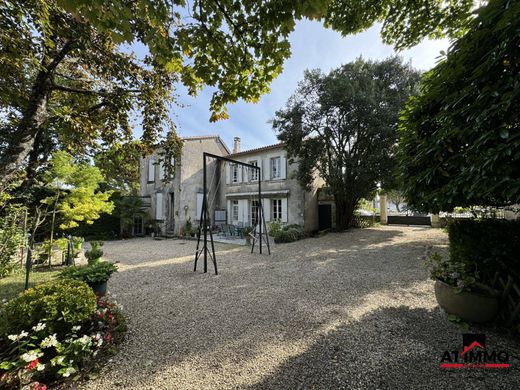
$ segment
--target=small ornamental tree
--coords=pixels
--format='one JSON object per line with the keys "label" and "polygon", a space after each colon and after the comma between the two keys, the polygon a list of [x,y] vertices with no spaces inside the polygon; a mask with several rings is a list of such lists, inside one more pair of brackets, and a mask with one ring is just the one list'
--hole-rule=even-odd
{"label": "small ornamental tree", "polygon": [[278,131],[278,139],[284,143],[290,158],[299,162],[298,178],[302,185],[309,187],[317,175],[323,178],[334,198],[336,207],[336,226],[339,231],[349,227],[359,201],[363,198],[371,198],[381,183],[384,189],[388,182],[393,182],[395,145],[397,141],[397,124],[398,116],[410,94],[414,92],[420,74],[396,56],[380,62],[367,61],[360,59],[334,70],[328,75],[322,74],[319,70],[307,71],[295,94],[291,97],[285,108],[277,112],[272,127]]}
{"label": "small ornamental tree", "polygon": [[432,212],[449,211],[458,206],[464,207],[473,205],[504,206],[520,203],[520,1],[491,0],[488,5],[480,9],[467,34],[453,44],[445,60],[439,64],[423,77],[420,96],[411,98],[402,114],[400,122],[399,166],[403,191],[409,205],[415,209]]}

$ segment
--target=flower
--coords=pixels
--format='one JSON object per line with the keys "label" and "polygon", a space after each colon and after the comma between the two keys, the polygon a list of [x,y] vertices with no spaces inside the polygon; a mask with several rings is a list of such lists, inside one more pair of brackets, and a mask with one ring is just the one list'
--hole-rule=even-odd
{"label": "flower", "polygon": [[46,324],[44,323],[40,323],[40,321],[37,325],[32,328],[35,331],[40,331],[46,328]]}
{"label": "flower", "polygon": [[57,346],[59,343],[56,337],[56,333],[47,337],[40,343],[40,347],[43,348],[48,348]]}
{"label": "flower", "polygon": [[62,371],[61,374],[64,377],[68,377],[72,374],[76,372],[76,370],[72,367],[68,367]]}
{"label": "flower", "polygon": [[25,337],[28,336],[28,332],[24,331],[22,331],[19,336],[20,339]]}
{"label": "flower", "polygon": [[[47,386],[38,382],[31,382],[27,388],[30,390],[47,390]],[[25,387],[24,388],[25,390]]]}
{"label": "flower", "polygon": [[21,358],[23,360],[26,362],[33,362],[43,355],[39,350],[33,350],[28,352],[27,352],[22,355]]}
{"label": "flower", "polygon": [[43,371],[45,368],[45,364],[38,364],[36,368],[37,368],[37,371]]}
{"label": "flower", "polygon": [[80,330],[81,328],[81,326],[79,325],[75,326],[73,326],[72,329],[72,331],[76,332]]}
{"label": "flower", "polygon": [[[26,367],[26,369],[31,370],[35,368],[39,363],[39,361],[37,357],[36,359],[30,362]],[[22,359],[24,359],[25,360],[23,356],[22,355]]]}

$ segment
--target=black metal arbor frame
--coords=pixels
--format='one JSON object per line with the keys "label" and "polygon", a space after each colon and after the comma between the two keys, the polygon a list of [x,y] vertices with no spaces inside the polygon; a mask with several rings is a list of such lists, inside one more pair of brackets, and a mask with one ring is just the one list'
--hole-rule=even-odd
{"label": "black metal arbor frame", "polygon": [[[262,229],[263,224],[268,252],[270,256],[270,248],[266,225],[265,224],[264,212],[261,197],[261,184],[260,167],[238,161],[228,158],[205,152],[203,154],[203,198],[201,214],[197,238],[197,244],[194,265],[194,272],[197,268],[197,262],[202,251],[204,255],[204,273],[207,273],[207,264],[208,252],[212,259],[216,276],[218,274],[212,229],[208,229],[208,225],[209,216],[207,196],[207,158],[211,158],[242,166],[257,171],[258,185],[258,231],[259,249],[260,255],[262,252],[262,242],[263,238]],[[208,243],[208,230],[209,230],[211,245],[211,252],[209,252]],[[203,236],[203,246],[199,249],[202,234]],[[254,239],[250,253],[253,253],[255,241]]]}

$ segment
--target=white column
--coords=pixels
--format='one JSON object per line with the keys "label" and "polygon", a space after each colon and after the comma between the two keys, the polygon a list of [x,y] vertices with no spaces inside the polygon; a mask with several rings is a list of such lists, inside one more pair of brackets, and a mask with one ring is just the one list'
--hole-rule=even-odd
{"label": "white column", "polygon": [[388,224],[387,211],[386,196],[385,194],[381,194],[380,197],[380,214],[381,224]]}

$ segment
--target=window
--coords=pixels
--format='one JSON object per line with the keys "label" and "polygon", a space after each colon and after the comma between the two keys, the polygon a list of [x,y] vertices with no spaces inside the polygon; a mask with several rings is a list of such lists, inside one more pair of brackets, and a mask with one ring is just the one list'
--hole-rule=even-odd
{"label": "window", "polygon": [[151,183],[155,182],[155,159],[152,157],[150,157],[148,161],[148,182]]}
{"label": "window", "polygon": [[274,157],[276,158],[271,158],[271,179],[281,178],[281,158],[279,157]]}
{"label": "window", "polygon": [[278,220],[276,221],[281,221],[282,219],[282,200],[280,199],[273,199],[271,205],[271,213],[272,213],[271,217],[273,221]]}
{"label": "window", "polygon": [[[257,181],[258,179],[258,170],[256,169],[249,169],[250,175],[250,181]],[[258,161],[254,160],[256,161],[250,161],[249,164],[254,166],[258,166]]]}
{"label": "window", "polygon": [[232,203],[232,208],[231,213],[233,222],[234,221],[238,221],[239,211],[238,200],[233,200]]}
{"label": "window", "polygon": [[259,202],[255,200],[252,200],[250,204],[251,204],[251,218],[252,226],[254,226],[258,224],[259,222]]}
{"label": "window", "polygon": [[232,182],[234,183],[238,183],[238,176],[239,168],[236,164],[232,166]]}

